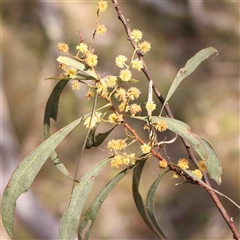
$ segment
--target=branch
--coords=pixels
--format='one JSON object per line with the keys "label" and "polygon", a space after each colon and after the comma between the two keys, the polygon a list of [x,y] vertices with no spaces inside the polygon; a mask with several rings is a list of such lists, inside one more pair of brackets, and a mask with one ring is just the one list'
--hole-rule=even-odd
{"label": "branch", "polygon": [[[233,234],[234,239],[240,239],[240,235],[237,230],[232,219],[233,218],[230,218],[225,209],[221,203],[219,199],[213,190],[211,190],[211,186],[206,174],[205,173],[203,177],[205,182],[209,187],[208,189],[204,186],[198,183],[198,185],[202,187],[207,190],[211,197],[217,207],[228,225]],[[125,29],[128,39],[135,50],[135,46],[133,41],[130,36],[131,32],[129,25],[129,21],[125,18],[118,4],[118,0],[112,0],[118,16],[118,18],[122,23]],[[142,70],[149,82],[152,82],[152,87],[154,92],[161,103],[163,105],[165,101],[165,100],[158,90],[145,63],[143,59],[143,55],[138,51],[136,51],[138,56],[143,62],[143,68]],[[181,137],[181,139],[188,153],[189,157],[193,162],[196,167],[198,162],[189,144],[186,140]],[[165,104],[164,109],[166,113],[169,118],[174,118],[169,106],[168,104],[169,103]]]}

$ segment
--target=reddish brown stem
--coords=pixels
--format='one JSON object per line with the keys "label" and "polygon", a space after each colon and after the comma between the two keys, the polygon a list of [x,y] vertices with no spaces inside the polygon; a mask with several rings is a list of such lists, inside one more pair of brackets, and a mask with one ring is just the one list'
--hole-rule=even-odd
{"label": "reddish brown stem", "polygon": [[[202,185],[198,182],[198,184],[202,187],[207,190],[214,202],[217,207],[228,225],[233,234],[234,239],[240,239],[240,235],[233,222],[227,213],[225,209],[221,203],[215,192],[210,189],[206,189],[206,187]],[[131,31],[128,22],[123,15],[119,6],[117,0],[112,0],[113,3],[117,13],[119,20],[122,22],[126,32],[128,39],[135,50],[135,46],[134,43],[131,39],[130,35]],[[148,80],[148,81],[152,81],[152,84],[153,90],[162,105],[164,104],[165,100],[160,93],[157,88],[143,59],[143,57],[141,53],[137,51],[138,56],[143,62],[144,66],[142,70]],[[197,160],[189,144],[185,139],[181,138],[183,143],[190,158],[197,167]],[[168,104],[165,104],[164,109],[168,117],[173,118],[175,117],[173,115]],[[210,187],[211,185],[205,173],[204,175],[204,180],[206,184]],[[131,127],[129,130],[130,131]]]}

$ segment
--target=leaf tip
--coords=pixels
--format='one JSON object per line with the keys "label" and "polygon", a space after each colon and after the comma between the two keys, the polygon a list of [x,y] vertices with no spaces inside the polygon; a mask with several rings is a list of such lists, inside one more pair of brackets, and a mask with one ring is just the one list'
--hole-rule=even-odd
{"label": "leaf tip", "polygon": [[217,180],[218,185],[220,185],[222,183],[222,179],[220,175]]}

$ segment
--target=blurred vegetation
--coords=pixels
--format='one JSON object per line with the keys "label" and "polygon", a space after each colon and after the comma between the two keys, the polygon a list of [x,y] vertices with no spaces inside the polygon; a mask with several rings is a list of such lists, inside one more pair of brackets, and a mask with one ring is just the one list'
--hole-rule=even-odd
{"label": "blurred vegetation", "polygon": [[[205,1],[201,5],[188,1],[175,1],[150,3],[137,1],[127,2],[122,1],[121,5],[124,15],[129,18],[131,27],[143,31],[145,40],[152,42],[152,50],[144,57],[154,80],[164,97],[178,70],[185,65],[186,61],[202,48],[212,46],[218,50],[219,54],[202,63],[198,69],[183,82],[169,103],[176,118],[187,123],[194,132],[207,139],[213,146],[222,162],[223,168],[223,184],[214,187],[239,203],[239,3],[224,1],[219,2]],[[80,29],[86,42],[91,39],[95,21],[95,2],[78,1],[52,2],[24,1],[26,2],[2,2],[2,71],[3,83],[8,102],[12,126],[19,144],[19,161],[44,140],[42,127],[45,104],[56,82],[44,81],[45,77],[58,76],[59,72],[56,60],[57,55],[57,42],[68,43],[73,53],[79,41],[78,29]],[[231,239],[231,233],[209,196],[202,189],[188,185],[174,186],[179,181],[173,180],[169,174],[160,185],[156,201],[157,217],[168,235],[177,239]],[[140,239],[155,239],[139,217],[131,196],[130,175],[111,192],[103,205],[91,235],[93,239]],[[95,43],[95,51],[99,57],[98,71],[103,75],[119,73],[114,61],[117,55],[122,54],[130,56],[132,49],[127,39],[122,25],[118,19],[113,6],[109,2],[109,8],[100,21],[108,28],[106,35],[98,37]],[[69,198],[72,183],[63,177],[49,160],[44,166],[32,187],[36,195],[48,210],[61,217]],[[92,102],[85,102],[84,89],[74,92],[70,89],[65,89],[60,101],[59,112],[57,123],[52,122],[52,132],[80,116],[90,111]],[[78,127],[76,131],[72,132],[57,149],[61,159],[73,175],[81,146],[86,130],[82,127]],[[97,149],[93,153],[91,148],[91,152],[86,151],[80,169],[80,175],[101,159],[107,157],[105,153]],[[156,162],[148,163],[148,172],[144,173],[141,189],[143,194],[159,173]],[[116,174],[117,170],[107,169],[99,177],[90,199]],[[187,157],[184,147],[178,140],[175,145],[168,148],[169,157],[177,162],[179,156]],[[143,91],[141,102],[146,102],[148,84],[143,74],[136,72],[135,78],[140,81],[136,84]],[[221,198],[224,205],[234,219],[236,224],[239,223],[239,215],[233,205]],[[25,232],[22,227],[17,227],[18,239],[27,239],[32,233]],[[120,135],[122,130],[115,130],[110,137]],[[136,124],[136,130],[143,126]],[[172,10],[166,10],[170,6]],[[9,159],[3,159],[3,163]]]}

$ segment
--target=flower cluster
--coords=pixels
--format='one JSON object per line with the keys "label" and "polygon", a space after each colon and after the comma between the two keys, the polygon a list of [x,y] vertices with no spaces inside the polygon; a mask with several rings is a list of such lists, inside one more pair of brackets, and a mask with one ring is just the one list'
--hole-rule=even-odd
{"label": "flower cluster", "polygon": [[97,34],[102,35],[106,32],[107,29],[106,28],[104,25],[98,25],[96,31]]}
{"label": "flower cluster", "polygon": [[125,149],[127,146],[126,142],[124,141],[126,140],[120,139],[116,139],[118,140],[112,139],[114,140],[110,140],[107,145],[107,146],[110,151],[115,151],[115,152],[119,150],[121,151]]}
{"label": "flower cluster", "polygon": [[124,165],[135,164],[136,160],[135,155],[134,153],[128,154],[125,153],[121,154],[115,154],[111,162],[111,167],[114,168],[118,168]]}
{"label": "flower cluster", "polygon": [[76,78],[77,70],[78,69],[72,68],[67,68],[65,74],[67,76],[72,79]]}
{"label": "flower cluster", "polygon": [[[189,169],[189,161],[187,159],[183,158],[181,159],[179,159],[177,165],[179,167],[182,169]],[[201,171],[199,170],[201,169],[196,169],[191,171],[194,175],[200,179],[201,179],[203,175]],[[173,178],[178,178],[179,176],[179,174],[175,172],[174,171]],[[200,165],[202,164],[201,162]]]}
{"label": "flower cluster", "polygon": [[156,104],[152,101],[148,101],[146,104],[146,109],[148,112],[150,116],[151,114],[156,108]]}
{"label": "flower cluster", "polygon": [[187,159],[183,158],[181,159],[179,159],[177,165],[178,166],[183,169],[189,169],[189,161]]}
{"label": "flower cluster", "polygon": [[124,165],[135,164],[136,160],[135,154],[133,153],[128,154],[124,152],[122,152],[127,146],[126,141],[122,139],[113,139],[108,142],[107,146],[110,151],[114,151],[115,154],[111,162],[111,167],[116,168],[118,168]]}
{"label": "flower cluster", "polygon": [[143,144],[142,146],[141,144],[141,150],[143,154],[146,154],[150,152],[151,150],[151,146],[147,144]]}
{"label": "flower cluster", "polygon": [[118,115],[115,113],[113,113],[108,116],[108,121],[113,124],[117,123],[121,123],[123,120],[123,115],[122,114],[118,114]]}
{"label": "flower cluster", "polygon": [[198,167],[202,172],[206,172],[207,170],[205,163],[205,162],[206,161],[202,160],[198,162]]}
{"label": "flower cluster", "polygon": [[79,90],[80,89],[80,85],[79,81],[75,80],[73,81],[72,82],[72,89],[75,90]]}
{"label": "flower cluster", "polygon": [[201,179],[203,175],[201,171],[198,169],[194,169],[196,170],[191,171],[197,178]]}
{"label": "flower cluster", "polygon": [[[122,70],[121,70],[119,74],[120,79],[125,82],[127,82],[131,80],[132,74],[129,68],[132,67],[132,69],[135,69],[139,71],[144,67],[143,62],[143,61],[138,58],[134,59],[134,56],[136,52],[135,50],[132,57],[132,59],[129,65],[125,62],[127,62],[127,57],[123,55],[120,55],[116,57],[115,61],[116,65],[120,68],[126,68]],[[140,43],[139,41],[141,40],[143,35],[141,31],[139,30],[133,30],[131,33],[131,38],[136,45],[136,50],[140,50],[143,54],[147,53],[150,49],[151,47],[150,43],[146,41]]]}
{"label": "flower cluster", "polygon": [[104,12],[107,8],[108,6],[107,1],[99,1],[97,4],[97,10],[101,12]]}
{"label": "flower cluster", "polygon": [[[99,14],[100,12],[104,12],[107,8],[108,6],[107,1],[99,1],[97,4],[97,22],[94,34],[93,35],[92,43],[88,46],[82,39],[78,46],[76,46],[77,54],[74,56],[69,53],[69,47],[67,44],[63,43],[59,43],[57,47],[60,52],[64,54],[66,54],[73,58],[78,60],[79,62],[83,62],[86,66],[87,67],[93,69],[98,63],[98,56],[94,53],[94,49],[92,49],[92,45],[95,38],[95,34],[101,35],[105,33],[107,30],[105,26],[101,24],[98,23],[99,18]],[[61,64],[61,68],[66,72],[63,74],[71,79],[75,79],[77,76],[77,72],[78,70],[71,67],[72,68],[66,68],[66,66],[62,65]],[[80,82],[74,81],[72,81],[72,90],[76,90],[80,88]],[[87,98],[89,99],[92,95],[93,94],[86,94]]]}
{"label": "flower cluster", "polygon": [[147,53],[151,48],[151,44],[147,41],[139,42],[142,38],[143,37],[143,33],[139,30],[134,30],[132,31],[130,36],[132,40],[133,40],[136,45],[136,49],[140,50],[140,51],[143,55]]}
{"label": "flower cluster", "polygon": [[91,116],[87,117],[85,121],[84,122],[84,126],[87,128],[93,129],[97,124],[98,123],[101,121],[101,117],[102,113],[98,112],[95,112],[92,117],[92,118],[91,120]]}
{"label": "flower cluster", "polygon": [[68,53],[69,49],[68,45],[64,43],[59,43],[58,45],[58,49],[60,52],[66,54],[64,53]]}
{"label": "flower cluster", "polygon": [[162,121],[164,120],[161,120],[157,121],[154,125],[155,129],[160,132],[163,132],[168,128],[166,122]]}
{"label": "flower cluster", "polygon": [[[102,118],[102,113],[96,112],[91,116],[87,117],[84,122],[84,127],[92,129],[95,127],[102,121],[114,124],[121,124],[124,120],[124,116],[127,114],[134,116],[142,112],[142,108],[139,104],[132,102],[140,97],[141,91],[137,88],[132,86],[127,88],[118,85],[122,83],[136,82],[132,77],[132,70],[136,70],[140,71],[144,68],[144,64],[140,56],[136,57],[136,52],[140,52],[144,55],[150,50],[151,44],[146,41],[142,41],[143,33],[139,30],[136,29],[131,32],[130,37],[134,44],[135,49],[129,62],[127,57],[123,55],[117,56],[115,60],[116,65],[120,68],[118,76],[108,75],[103,77],[98,76],[94,79],[94,83],[85,82],[81,74],[82,69],[77,69],[71,66],[68,69],[65,65],[61,65],[61,68],[65,71],[64,75],[72,80],[72,89],[77,91],[80,87],[80,83],[84,83],[89,87],[85,95],[88,100],[96,94],[111,104],[113,112],[107,115],[104,112],[103,116],[107,116],[107,120]],[[64,43],[58,43],[58,49],[61,53],[66,54],[86,66],[86,68],[96,73],[95,68],[98,63],[98,56],[94,53],[94,49],[92,47],[95,36],[104,34],[107,30],[105,26],[99,23],[99,14],[107,10],[108,5],[107,1],[98,1],[97,6],[97,18],[95,30],[93,33],[93,38],[90,44],[85,43],[82,38],[80,42],[76,47],[77,53],[74,57],[69,52],[69,46]],[[122,151],[127,147],[126,139],[113,139],[108,142],[107,146],[109,150],[115,154],[111,163],[111,166],[117,168],[124,165],[134,164],[136,160],[135,153],[128,154]],[[150,143],[141,145],[141,151],[144,155],[150,153],[152,147]],[[146,105],[146,109],[151,112],[156,108],[156,104],[153,102],[148,102]],[[163,132],[166,128],[163,122],[155,124],[156,129]],[[118,101],[117,109],[112,105],[112,96]],[[161,161],[162,167],[167,166],[165,162]]]}
{"label": "flower cluster", "polygon": [[[177,165],[179,167],[183,169],[189,169],[189,161],[187,159],[183,158],[181,159],[179,159]],[[178,178],[179,176],[179,174],[175,172],[174,171],[173,178]]]}
{"label": "flower cluster", "polygon": [[160,160],[159,163],[158,168],[161,169],[165,169],[168,165],[167,161],[164,159]]}

